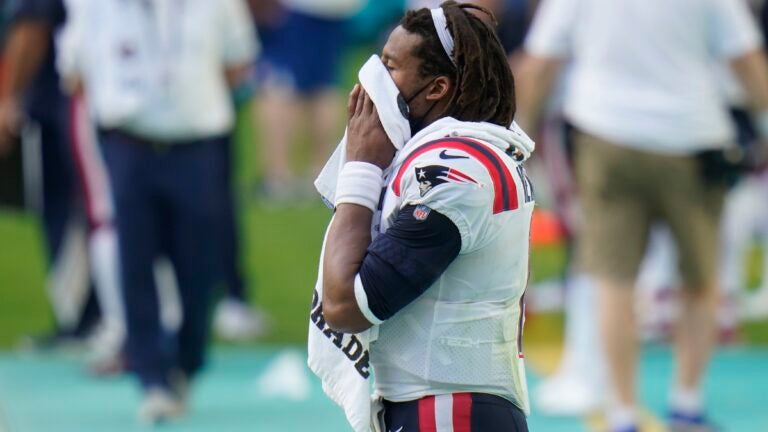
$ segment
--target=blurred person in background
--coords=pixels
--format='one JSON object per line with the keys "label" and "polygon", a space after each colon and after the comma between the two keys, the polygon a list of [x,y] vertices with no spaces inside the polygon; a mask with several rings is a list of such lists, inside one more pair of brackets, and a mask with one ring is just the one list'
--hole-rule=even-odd
{"label": "blurred person in background", "polygon": [[[72,13],[70,37],[77,50],[64,74],[72,87],[82,86],[89,104],[91,115],[97,124],[114,195],[120,247],[121,278],[126,315],[127,337],[126,358],[144,393],[138,417],[151,423],[183,415],[191,381],[204,365],[208,331],[209,310],[215,285],[224,279],[223,264],[226,210],[229,193],[227,144],[235,118],[229,89],[236,87],[247,74],[256,50],[253,26],[244,0],[127,2],[118,0],[79,0]],[[168,257],[179,291],[182,319],[177,331],[162,326],[154,268],[160,255]]]}
{"label": "blurred person in background", "polygon": [[611,431],[638,431],[638,418],[635,403],[635,378],[637,352],[633,289],[651,225],[658,221],[668,224],[679,252],[679,266],[683,283],[680,317],[675,333],[677,371],[670,397],[669,423],[675,431],[711,430],[704,408],[700,385],[715,339],[719,222],[725,186],[711,171],[735,136],[711,65],[727,60],[750,97],[750,107],[759,125],[768,122],[768,83],[761,39],[744,4],[727,0],[700,2],[675,1],[669,2],[586,0],[574,1],[550,0],[543,2],[526,43],[526,54],[518,74],[520,109],[518,120],[523,128],[531,131],[564,61],[571,61],[572,75],[564,100],[565,117],[575,126],[575,174],[586,221],[579,240],[579,262],[597,281],[599,325],[608,368],[611,401],[606,412]]}
{"label": "blurred person in background", "polygon": [[[264,48],[258,69],[261,90],[257,114],[260,127],[264,176],[260,191],[267,200],[286,203],[300,197],[302,191],[310,188],[309,178],[319,173],[326,158],[331,152],[336,136],[342,125],[343,101],[338,88],[340,63],[348,45],[345,29],[346,20],[361,8],[364,0],[280,0],[278,7],[269,8],[268,17],[258,29]],[[312,143],[310,160],[311,172],[297,172],[293,166],[292,153],[304,125]]]}
{"label": "blurred person in background", "polygon": [[[103,174],[100,156],[86,136],[78,132],[77,107],[60,89],[59,78],[55,67],[58,51],[53,36],[64,24],[67,15],[62,0],[13,0],[6,2],[7,37],[4,49],[4,72],[0,81],[0,154],[8,152],[19,139],[24,142],[24,158],[41,158],[42,193],[40,202],[49,268],[46,284],[48,288],[57,328],[51,335],[33,341],[35,346],[57,347],[60,342],[80,340],[91,334],[99,315],[94,293],[90,288],[88,257],[101,308],[112,308],[118,291],[115,235],[110,222],[109,187],[92,180]],[[110,356],[120,348],[114,335],[121,330],[110,322],[105,322],[96,346],[108,344]],[[37,142],[41,155],[33,151]]]}
{"label": "blurred person in background", "polygon": [[[722,284],[724,292],[728,294],[733,304],[734,313],[724,318],[752,320],[768,317],[768,250],[768,170],[763,166],[744,174],[727,197],[723,218]],[[748,99],[734,78],[724,70],[727,85],[726,96],[733,107],[732,111],[739,124],[739,140],[745,150],[760,139],[757,128],[746,110]],[[748,292],[750,281],[748,270],[755,244],[759,244],[763,252],[760,264],[762,284],[753,292]],[[768,36],[768,3],[762,0],[753,0],[749,2],[758,17],[764,39]]]}

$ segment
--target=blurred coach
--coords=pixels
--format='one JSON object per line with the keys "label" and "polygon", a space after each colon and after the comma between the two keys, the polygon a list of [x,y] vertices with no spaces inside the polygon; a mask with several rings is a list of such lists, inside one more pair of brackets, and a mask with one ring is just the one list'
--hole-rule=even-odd
{"label": "blurred coach", "polygon": [[[203,365],[208,328],[209,310],[214,284],[222,280],[221,260],[222,216],[229,185],[225,173],[227,152],[224,148],[235,119],[229,91],[246,73],[255,53],[255,37],[247,8],[243,0],[159,0],[153,1],[71,0],[69,40],[80,49],[67,67],[70,81],[80,79],[97,125],[115,195],[128,335],[126,347],[128,364],[140,381],[144,394],[138,417],[150,423],[179,416],[184,411],[189,381]],[[162,329],[153,266],[160,254],[169,257],[175,272],[181,299],[183,322],[177,333]]]}

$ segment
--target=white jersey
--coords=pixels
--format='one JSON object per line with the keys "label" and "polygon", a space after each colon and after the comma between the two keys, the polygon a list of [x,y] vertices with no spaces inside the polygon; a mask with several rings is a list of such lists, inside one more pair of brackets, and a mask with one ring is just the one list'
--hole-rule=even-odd
{"label": "white jersey", "polygon": [[449,218],[458,228],[462,244],[459,255],[439,278],[425,293],[378,327],[378,337],[371,345],[371,361],[374,371],[376,392],[386,399],[398,402],[413,400],[430,395],[463,392],[478,392],[505,397],[528,414],[529,406],[521,343],[523,320],[523,295],[528,281],[529,239],[531,218],[534,205],[531,186],[521,165],[499,148],[479,139],[452,136],[418,145],[391,175],[383,202],[380,232],[385,232],[400,210],[407,205],[417,205],[417,211],[436,211]]}

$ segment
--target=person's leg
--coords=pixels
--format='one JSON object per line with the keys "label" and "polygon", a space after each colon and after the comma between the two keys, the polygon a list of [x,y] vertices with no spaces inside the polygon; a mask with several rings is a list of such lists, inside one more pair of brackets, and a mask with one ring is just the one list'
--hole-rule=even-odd
{"label": "person's leg", "polygon": [[596,290],[595,283],[589,275],[572,268],[566,276],[565,299],[565,333],[562,359],[555,374],[540,384],[536,390],[535,399],[538,409],[550,415],[582,415],[600,407],[605,391],[604,360],[598,332],[598,325],[594,309]]}
{"label": "person's leg", "polygon": [[721,270],[721,284],[723,292],[727,294],[736,294],[746,286],[745,261],[756,228],[755,223],[754,206],[756,201],[752,201],[757,197],[753,180],[747,177],[731,190],[726,197],[722,220],[722,249],[720,266]]}
{"label": "person's leg", "polygon": [[225,145],[224,139],[211,139],[192,144],[185,148],[174,149],[163,159],[167,169],[173,166],[174,174],[165,177],[164,186],[170,201],[170,243],[169,258],[176,272],[183,317],[182,324],[178,334],[178,351],[174,365],[187,377],[192,378],[204,364],[209,324],[209,313],[215,284],[224,281],[221,260],[221,224],[225,198],[225,154],[220,147]]}
{"label": "person's leg", "polygon": [[343,100],[338,90],[334,87],[328,87],[313,94],[308,100],[310,133],[313,140],[311,167],[310,175],[316,176],[320,171],[336,146],[341,132],[342,122],[341,117]]}
{"label": "person's leg", "polygon": [[636,308],[639,320],[638,325],[642,340],[665,340],[669,338],[672,325],[676,321],[677,309],[676,289],[680,283],[680,278],[677,266],[677,253],[676,246],[667,226],[660,224],[655,224],[651,230],[649,244],[640,268],[636,284]]}
{"label": "person's leg", "polygon": [[289,88],[284,86],[265,87],[259,97],[256,121],[261,132],[261,155],[264,172],[264,185],[267,196],[275,198],[285,198],[289,195],[295,180],[295,174],[291,162],[291,151],[294,147],[297,129],[300,129],[301,103],[295,92]]}
{"label": "person's leg", "polygon": [[579,132],[576,137],[576,153],[575,168],[584,216],[584,225],[579,232],[578,245],[579,262],[588,273],[592,274],[597,285],[597,307],[600,336],[607,366],[610,403],[607,411],[610,428],[617,429],[636,426],[635,401],[635,381],[637,346],[634,308],[635,304],[634,285],[638,270],[645,251],[653,213],[644,179],[651,164],[648,155],[621,147]]}
{"label": "person's leg", "polygon": [[91,367],[96,374],[117,372],[123,367],[121,357],[126,335],[124,309],[120,287],[120,269],[118,248],[117,229],[113,224],[103,224],[92,229],[89,241],[91,272],[102,313],[101,330],[98,341],[99,345],[94,350]]}
{"label": "person's leg", "polygon": [[343,130],[343,112],[344,100],[339,88],[340,78],[340,66],[348,41],[343,21],[313,17],[303,17],[303,23],[312,36],[312,44],[304,47],[303,58],[304,68],[299,74],[299,85],[308,97],[309,125],[312,141],[311,176],[317,176],[337,144]]}
{"label": "person's leg", "polygon": [[[568,268],[564,278],[564,342],[563,353],[557,371],[538,386],[535,393],[535,402],[538,409],[552,415],[582,415],[599,408],[604,399],[606,378],[605,369],[598,331],[598,324],[594,309],[596,289],[593,279],[575,264],[576,238],[582,222],[570,157],[572,148],[572,127],[564,124],[562,119],[555,116],[547,120],[541,139],[545,140],[544,153],[539,155],[540,166],[546,171],[536,186],[543,181],[551,190],[545,192],[545,199],[549,197],[564,227],[572,235],[566,236]],[[537,203],[541,195],[541,187],[537,188]]]}
{"label": "person's leg", "polygon": [[240,248],[238,232],[237,205],[233,182],[234,172],[232,161],[234,145],[234,137],[229,137],[219,150],[223,153],[221,157],[224,164],[224,175],[222,179],[222,188],[224,203],[221,214],[222,240],[223,247],[221,256],[225,273],[226,296],[234,300],[244,303],[248,303],[248,293],[246,292],[240,258]]}
{"label": "person's leg", "polygon": [[89,226],[88,247],[90,259],[90,272],[101,312],[101,325],[95,341],[90,367],[97,374],[119,372],[122,368],[122,351],[125,340],[125,321],[121,295],[117,235],[114,223],[114,204],[109,180],[103,156],[92,121],[89,117],[85,100],[82,96],[74,96],[71,104],[70,143],[78,173]]}
{"label": "person's leg", "polygon": [[127,336],[126,347],[127,362],[138,378],[146,392],[156,387],[168,388],[168,377],[173,349],[171,340],[161,327],[157,292],[153,270],[154,261],[159,253],[159,239],[161,235],[158,210],[156,206],[154,181],[158,168],[152,149],[143,143],[134,142],[123,136],[108,133],[102,135],[102,143],[110,180],[113,189],[116,212],[117,229],[119,238],[120,279],[125,311]]}
{"label": "person's leg", "polygon": [[225,164],[225,175],[221,187],[224,203],[221,213],[222,219],[219,225],[222,232],[220,238],[222,242],[221,263],[224,273],[224,282],[226,291],[217,306],[214,318],[214,325],[217,336],[232,342],[242,342],[254,339],[265,331],[266,325],[264,316],[249,305],[249,298],[242,272],[238,231],[238,221],[236,215],[236,199],[232,182],[233,173],[231,159],[231,153],[234,143],[232,139],[228,139],[225,146],[221,146],[220,150]]}
{"label": "person's leg", "polygon": [[693,417],[703,415],[701,383],[716,341],[718,290],[718,272],[717,267],[719,251],[720,223],[725,186],[704,181],[700,175],[698,161],[694,158],[669,158],[659,163],[666,173],[666,178],[658,177],[661,182],[675,186],[659,193],[663,215],[678,246],[680,268],[683,281],[679,319],[675,331],[676,374],[671,399],[673,422],[676,414]]}
{"label": "person's leg", "polygon": [[49,119],[44,119],[39,123],[40,131],[39,137],[42,151],[43,188],[42,215],[45,242],[49,265],[46,283],[58,329],[65,335],[72,335],[76,332],[88,294],[87,260],[85,253],[85,221],[77,211],[77,201],[75,174],[65,120],[67,111],[62,108],[60,115]]}
{"label": "person's leg", "polygon": [[634,286],[632,282],[603,278],[599,278],[597,301],[600,332],[603,350],[608,364],[609,380],[612,385],[615,401],[619,406],[635,407],[635,378],[638,347],[636,336],[636,321],[634,309]]}

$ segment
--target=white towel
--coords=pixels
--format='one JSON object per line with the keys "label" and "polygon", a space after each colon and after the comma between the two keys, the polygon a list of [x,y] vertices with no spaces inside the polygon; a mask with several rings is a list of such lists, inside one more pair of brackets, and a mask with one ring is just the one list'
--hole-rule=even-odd
{"label": "white towel", "polygon": [[[374,340],[378,330],[377,326],[356,335],[344,335],[333,332],[327,327],[321,314],[323,255],[322,251],[310,317],[308,340],[308,366],[321,379],[324,391],[330,398],[342,407],[350,424],[355,432],[379,431],[378,412],[381,406],[380,401],[375,395],[371,396],[369,345]],[[524,158],[528,158],[534,149],[534,142],[514,123],[508,128],[486,123],[462,122],[447,116],[431,124],[412,138],[409,124],[405,115],[401,110],[404,102],[398,90],[380,59],[374,55],[359,71],[360,82],[373,101],[386,134],[398,151],[392,165],[385,171],[385,175],[394,170],[404,161],[408,154],[422,143],[448,136],[461,136],[479,139],[506,150],[513,146]],[[333,208],[338,175],[345,162],[346,134],[316,180],[314,185],[328,206]],[[378,225],[381,216],[379,212],[374,215],[373,226]]]}
{"label": "white towel", "polygon": [[[358,74],[359,81],[375,105],[381,122],[386,134],[397,150],[400,150],[411,137],[410,125],[406,116],[401,107],[404,102],[399,91],[378,55],[373,55],[362,67]],[[346,130],[343,138],[315,181],[315,187],[327,205],[332,208],[335,201],[336,182],[340,171],[346,161],[345,156],[347,135]]]}

